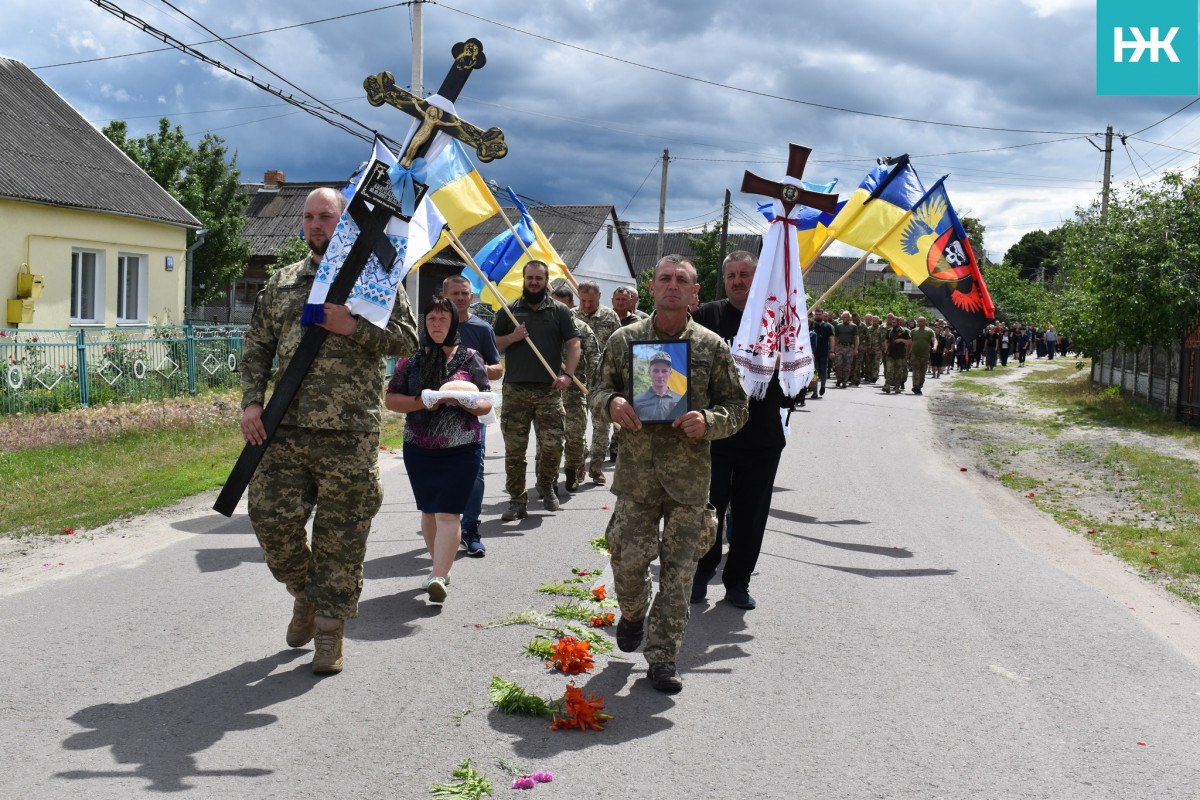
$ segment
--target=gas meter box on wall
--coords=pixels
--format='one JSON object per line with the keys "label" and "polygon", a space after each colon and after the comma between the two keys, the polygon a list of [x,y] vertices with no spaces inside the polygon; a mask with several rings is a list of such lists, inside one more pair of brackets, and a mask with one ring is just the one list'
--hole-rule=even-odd
{"label": "gas meter box on wall", "polygon": [[19,298],[38,298],[42,296],[44,285],[44,277],[39,274],[33,274],[30,270],[28,264],[22,264],[17,276],[17,293]]}
{"label": "gas meter box on wall", "polygon": [[33,300],[29,299],[7,299],[7,324],[29,324],[33,323],[34,305]]}

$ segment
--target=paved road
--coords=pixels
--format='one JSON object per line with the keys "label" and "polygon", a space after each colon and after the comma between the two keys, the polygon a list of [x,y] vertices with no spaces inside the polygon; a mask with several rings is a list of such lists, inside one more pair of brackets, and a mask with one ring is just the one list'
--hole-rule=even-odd
{"label": "paved road", "polygon": [[[198,510],[159,521],[168,546],[0,595],[9,665],[0,696],[0,796],[7,798],[128,798],[175,793],[188,798],[424,798],[429,781],[445,780],[458,761],[469,756],[508,794],[498,756],[557,775],[534,791],[541,798],[1108,798],[1200,796],[1200,679],[1196,659],[1144,625],[1125,599],[1092,589],[1019,542],[1030,516],[1011,495],[992,491],[933,444],[927,401],[943,384],[929,381],[925,398],[887,396],[866,387],[830,393],[794,418],[754,590],[760,608],[746,613],[719,601],[695,607],[681,661],[685,692],[669,698],[648,687],[642,662],[600,658],[585,690],[603,696],[614,719],[603,732],[550,732],[544,721],[500,715],[485,702],[489,677],[501,674],[542,695],[560,695],[566,681],[520,653],[534,631],[524,627],[476,628],[510,611],[550,608],[554,600],[535,591],[540,584],[604,562],[586,543],[604,532],[613,495],[589,484],[555,515],[535,513],[522,524],[485,523],[486,559],[459,559],[445,608],[427,605],[416,588],[428,565],[399,455],[385,455],[386,501],[370,543],[360,617],[348,625],[345,673],[318,681],[308,669],[312,649],[289,650],[282,640],[291,602],[264,567],[243,510],[230,520]],[[500,436],[489,441],[487,510],[495,520],[503,506]]]}

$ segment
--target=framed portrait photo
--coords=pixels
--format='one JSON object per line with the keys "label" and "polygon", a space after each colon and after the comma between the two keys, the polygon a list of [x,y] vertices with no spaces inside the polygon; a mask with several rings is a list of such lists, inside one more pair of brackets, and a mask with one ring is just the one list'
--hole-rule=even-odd
{"label": "framed portrait photo", "polygon": [[688,383],[690,344],[687,340],[669,341],[637,341],[631,343],[630,371],[631,403],[636,414],[643,424],[671,423],[690,410],[690,396]]}

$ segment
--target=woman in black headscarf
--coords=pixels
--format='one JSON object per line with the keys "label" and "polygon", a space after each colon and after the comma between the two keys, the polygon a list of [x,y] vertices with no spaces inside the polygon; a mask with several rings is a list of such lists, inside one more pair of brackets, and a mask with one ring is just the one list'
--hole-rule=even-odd
{"label": "woman in black headscarf", "polygon": [[479,417],[491,411],[491,403],[480,398],[470,405],[446,396],[427,408],[421,396],[423,390],[438,391],[447,386],[487,392],[490,388],[484,363],[475,351],[460,345],[457,333],[459,314],[448,298],[434,298],[426,312],[422,346],[412,358],[398,359],[386,396],[386,408],[406,414],[403,457],[418,509],[422,512],[422,532],[434,565],[421,587],[437,603],[446,598],[449,573],[461,539],[460,520],[477,473],[482,444]]}

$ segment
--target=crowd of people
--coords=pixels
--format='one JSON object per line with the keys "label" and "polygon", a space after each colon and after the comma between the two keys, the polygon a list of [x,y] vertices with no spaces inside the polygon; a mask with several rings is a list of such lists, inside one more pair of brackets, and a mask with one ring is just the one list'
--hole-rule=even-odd
{"label": "crowd of people", "polygon": [[[747,397],[731,353],[757,268],[755,255],[735,250],[720,265],[725,299],[700,304],[696,268],[687,258],[673,254],[659,260],[648,283],[653,312],[639,311],[637,289],[620,286],[606,308],[597,282],[585,281],[576,288],[550,284],[547,265],[533,260],[523,266],[523,292],[488,324],[471,312],[472,289],[464,277],[451,275],[425,310],[421,334],[402,286],[385,326],[363,320],[345,306],[325,303],[323,327],[328,333],[249,486],[249,513],[269,569],[294,598],[285,641],[294,648],[315,640],[314,673],[340,673],[345,621],[357,615],[368,531],[382,500],[377,444],[383,407],[406,414],[403,457],[432,566],[420,587],[434,604],[447,601],[456,551],[478,559],[488,551],[480,533],[487,424],[497,383],[503,380],[499,420],[504,443],[506,505],[501,523],[528,518],[527,454],[533,430],[535,489],[546,514],[560,510],[560,489],[575,493],[586,479],[604,486],[606,461],[615,459],[610,490],[618,497],[606,531],[620,616],[615,632],[618,649],[643,652],[653,688],[670,693],[683,688],[676,664],[692,604],[704,603],[719,569],[726,602],[744,611],[757,608],[750,587],[771,506],[775,475],[785,446],[787,409],[824,397],[831,367],[837,389],[883,380],[884,393],[921,392],[926,376],[1014,358],[1066,352],[1070,339],[1054,330],[996,324],[968,343],[943,321],[810,311],[809,325],[815,376],[797,398],[785,397],[776,372],[762,397]],[[257,301],[243,356],[241,429],[248,445],[267,443],[261,415],[274,360],[284,370],[302,338],[301,313],[346,201],[335,190],[317,189],[305,201],[304,232],[311,254],[274,274]],[[382,394],[387,356],[396,357],[394,373]],[[651,566],[658,561],[658,592],[652,592]],[[671,384],[685,375],[686,389]]]}
{"label": "crowd of people", "polygon": [[885,318],[843,310],[837,317],[827,310],[809,311],[809,328],[816,369],[812,383],[799,399],[802,406],[807,398],[824,398],[827,382],[832,370],[836,388],[876,384],[882,376],[884,394],[904,392],[911,378],[912,394],[921,395],[926,377],[938,378],[955,370],[964,371],[974,368],[994,369],[997,365],[1007,366],[1010,358],[1023,367],[1028,356],[1052,359],[1057,355],[1064,356],[1071,350],[1070,335],[1058,332],[1052,323],[1043,328],[999,322],[990,325],[973,338],[963,338],[945,319],[935,319],[932,324],[922,315],[909,320],[889,312]]}

